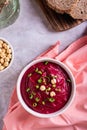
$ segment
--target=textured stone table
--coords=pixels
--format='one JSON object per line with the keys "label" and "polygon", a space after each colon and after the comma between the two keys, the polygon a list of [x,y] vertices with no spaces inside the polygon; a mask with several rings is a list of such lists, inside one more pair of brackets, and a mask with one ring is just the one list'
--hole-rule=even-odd
{"label": "textured stone table", "polygon": [[85,22],[74,28],[67,31],[61,32],[56,32],[52,30],[48,22],[44,16],[41,10],[37,5],[35,1],[36,0],[20,0],[20,14],[18,18],[15,23],[7,28],[0,30],[0,37],[3,37],[10,41],[14,49],[15,56],[14,59],[13,63],[11,67],[8,71],[1,73],[0,74],[0,130],[1,130],[3,122],[2,120],[7,110],[10,97],[13,89],[16,84],[17,79],[20,72],[23,68],[25,66],[34,58],[49,47],[50,46],[54,44],[57,40],[60,40],[61,42],[60,51],[62,51],[64,49],[71,43],[82,36],[87,34],[87,22]]}

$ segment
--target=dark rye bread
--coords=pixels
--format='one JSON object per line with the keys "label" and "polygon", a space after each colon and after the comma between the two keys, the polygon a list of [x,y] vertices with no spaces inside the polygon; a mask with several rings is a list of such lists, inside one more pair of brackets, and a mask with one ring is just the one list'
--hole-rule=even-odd
{"label": "dark rye bread", "polygon": [[56,11],[56,12],[61,13],[65,13],[71,10],[71,9],[74,5],[75,3],[76,5],[77,0],[46,0],[47,3],[49,7]]}
{"label": "dark rye bread", "polygon": [[76,4],[71,10],[69,13],[74,19],[81,19],[86,20],[87,18],[87,0],[78,0]]}
{"label": "dark rye bread", "polygon": [[[40,7],[44,15],[47,19],[49,23],[50,26],[51,24],[51,26],[54,30],[58,32],[67,30],[72,28],[82,23],[83,22],[85,21],[83,20],[78,20],[74,19],[67,14],[65,12],[63,15],[59,13],[56,13],[55,11],[48,7],[48,6],[45,0],[36,0],[36,2]],[[50,27],[49,25],[49,29],[52,29]]]}

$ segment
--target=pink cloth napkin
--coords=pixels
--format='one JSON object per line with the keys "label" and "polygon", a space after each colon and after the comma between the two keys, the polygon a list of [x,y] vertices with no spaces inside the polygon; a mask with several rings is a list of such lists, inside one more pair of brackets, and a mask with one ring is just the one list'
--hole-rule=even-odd
{"label": "pink cloth napkin", "polygon": [[4,125],[3,130],[87,130],[87,36],[81,38],[80,39],[73,43],[65,50],[60,54],[58,56],[58,48],[60,44],[58,41],[54,46],[53,46],[50,48],[45,52],[41,54],[38,58],[45,57],[49,57],[54,58],[63,62],[70,68],[73,73],[75,77],[76,83],[76,95],[74,100],[69,108],[62,114],[53,118],[45,119],[35,117],[25,111],[20,104],[17,98],[16,91],[16,89],[14,89],[11,99],[9,109],[4,119]]}

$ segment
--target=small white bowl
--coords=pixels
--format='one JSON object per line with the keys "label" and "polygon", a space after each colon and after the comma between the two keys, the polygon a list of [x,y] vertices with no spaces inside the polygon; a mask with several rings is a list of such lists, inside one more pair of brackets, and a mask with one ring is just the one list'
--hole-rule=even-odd
{"label": "small white bowl", "polygon": [[[75,84],[75,80],[72,73],[68,67],[64,64],[61,62],[54,59],[48,58],[40,58],[42,59],[35,60],[30,63],[23,69],[18,78],[17,83],[17,95],[20,102],[23,107],[27,112],[32,114],[33,115],[37,117],[44,118],[48,118],[56,116],[62,114],[70,105],[73,100],[73,99],[75,95],[75,91],[76,85]],[[71,79],[72,87],[71,94],[69,99],[65,105],[64,107],[57,111],[49,114],[43,114],[35,111],[30,108],[29,109],[29,105],[28,107],[27,105],[23,99],[21,93],[20,88],[21,86],[20,85],[22,78],[24,74],[29,68],[35,64],[41,62],[43,62],[46,61],[54,63],[58,65],[64,69],[67,73],[70,79]]]}
{"label": "small white bowl", "polygon": [[12,52],[11,53],[12,56],[10,62],[7,67],[6,67],[2,70],[0,70],[0,74],[1,73],[5,71],[9,68],[10,68],[10,67],[12,64],[14,57],[14,51],[12,46],[9,41],[8,41],[4,38],[0,37],[0,40],[7,44],[7,46],[8,44]]}

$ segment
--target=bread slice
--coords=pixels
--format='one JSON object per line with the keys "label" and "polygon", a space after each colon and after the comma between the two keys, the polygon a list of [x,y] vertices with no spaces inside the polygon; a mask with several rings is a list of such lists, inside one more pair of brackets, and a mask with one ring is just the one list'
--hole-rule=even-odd
{"label": "bread slice", "polygon": [[87,0],[78,0],[76,4],[71,10],[70,12],[69,10],[69,14],[75,19],[81,19],[86,20],[87,18]]}
{"label": "bread slice", "polygon": [[72,7],[75,3],[76,5],[77,0],[46,0],[47,3],[49,7],[56,11],[56,12],[61,13],[65,13],[71,10]]}

